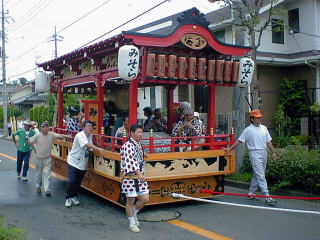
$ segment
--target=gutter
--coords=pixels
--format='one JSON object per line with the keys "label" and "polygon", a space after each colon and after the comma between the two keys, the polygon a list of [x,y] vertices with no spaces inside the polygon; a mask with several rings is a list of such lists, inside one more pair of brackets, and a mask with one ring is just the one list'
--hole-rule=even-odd
{"label": "gutter", "polygon": [[308,62],[308,60],[305,60],[304,63],[309,66],[315,69],[316,69],[318,68],[314,65]]}

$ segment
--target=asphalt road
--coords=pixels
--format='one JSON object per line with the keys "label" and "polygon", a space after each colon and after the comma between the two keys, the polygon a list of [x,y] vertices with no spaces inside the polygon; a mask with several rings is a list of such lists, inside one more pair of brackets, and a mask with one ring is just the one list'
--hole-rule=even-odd
{"label": "asphalt road", "polygon": [[[84,190],[80,194],[81,205],[70,209],[64,208],[64,193],[66,185],[63,181],[54,178],[52,184],[53,196],[47,197],[35,193],[34,169],[29,169],[29,182],[21,182],[16,179],[15,161],[6,156],[16,157],[16,149],[11,141],[0,140],[0,215],[6,219],[6,223],[27,230],[28,239],[37,240],[41,239],[50,240],[67,240],[71,239],[82,240],[117,239],[121,240],[134,239],[180,240],[209,239],[224,240],[228,239],[247,240],[320,240],[320,215],[301,214],[269,211],[195,202],[188,202],[150,207],[146,211],[175,210],[181,213],[178,226],[165,222],[142,222],[141,232],[137,234],[131,233],[127,227],[127,220],[123,209]],[[320,203],[316,202],[292,200],[281,200],[276,207],[320,211]],[[240,197],[221,196],[215,198],[223,201],[264,206],[264,201],[250,201]],[[226,186],[226,192],[246,193],[245,190]],[[186,226],[187,230],[181,227],[186,224],[191,224]],[[209,237],[203,237],[204,233]]]}

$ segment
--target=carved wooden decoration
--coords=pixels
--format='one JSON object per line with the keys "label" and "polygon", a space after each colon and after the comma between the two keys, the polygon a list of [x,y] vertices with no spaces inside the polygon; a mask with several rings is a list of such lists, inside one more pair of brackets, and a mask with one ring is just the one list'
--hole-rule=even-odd
{"label": "carved wooden decoration", "polygon": [[181,38],[181,42],[186,46],[192,49],[198,50],[202,49],[207,46],[207,40],[202,36],[198,34],[189,33],[191,34],[186,34]]}
{"label": "carved wooden decoration", "polygon": [[100,156],[94,156],[94,170],[111,176],[115,176],[115,160],[104,158]]}
{"label": "carved wooden decoration", "polygon": [[224,158],[216,157],[211,158],[207,158],[185,159],[178,159],[165,161],[153,162],[146,162],[145,167],[145,172],[147,177],[156,177],[175,176],[182,175],[199,174],[203,174],[217,172],[225,170],[226,163]]}
{"label": "carved wooden decoration", "polygon": [[96,69],[97,71],[96,66],[93,66],[91,60],[88,60],[86,61],[81,64],[80,64],[79,68],[81,72],[81,74],[88,74],[96,71]]}
{"label": "carved wooden decoration", "polygon": [[108,55],[102,59],[102,64],[106,66],[106,69],[108,69],[112,68],[117,67],[118,63],[118,54],[116,53],[114,54],[112,54]]}
{"label": "carved wooden decoration", "polygon": [[63,78],[67,78],[71,77],[76,76],[76,72],[71,71],[70,66],[65,66],[62,70],[61,72],[63,76]]}

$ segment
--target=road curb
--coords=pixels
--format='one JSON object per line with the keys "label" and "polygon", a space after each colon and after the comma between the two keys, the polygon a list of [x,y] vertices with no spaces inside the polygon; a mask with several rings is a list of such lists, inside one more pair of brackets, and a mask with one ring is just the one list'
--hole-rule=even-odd
{"label": "road curb", "polygon": [[0,136],[0,139],[9,141],[13,141],[11,137],[8,137]]}
{"label": "road curb", "polygon": [[[320,197],[319,195],[315,195],[310,193],[296,190],[280,190],[275,192],[274,191],[273,195],[289,196],[306,197]],[[225,185],[227,186],[239,188],[244,189],[248,189],[250,185],[250,183],[242,182],[229,179],[225,179]],[[313,201],[314,203],[314,200],[304,200],[307,201]],[[320,202],[318,199],[316,202],[320,203]]]}

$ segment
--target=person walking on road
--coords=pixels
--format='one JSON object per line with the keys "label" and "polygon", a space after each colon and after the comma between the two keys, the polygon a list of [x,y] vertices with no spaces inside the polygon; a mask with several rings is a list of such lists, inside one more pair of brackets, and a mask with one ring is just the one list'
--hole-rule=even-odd
{"label": "person walking on road", "polygon": [[93,125],[91,121],[87,121],[83,121],[83,129],[81,132],[77,133],[74,139],[71,151],[69,153],[67,158],[68,166],[68,178],[66,194],[66,199],[65,206],[70,207],[73,205],[78,206],[80,203],[78,199],[78,195],[82,181],[86,172],[88,162],[90,154],[90,149],[98,151],[102,157],[104,150],[100,148],[93,145],[92,140],[92,135]]}
{"label": "person walking on road", "polygon": [[[129,222],[129,229],[134,232],[140,232],[139,225],[140,225],[137,217],[137,213],[142,209],[149,200],[149,194],[148,185],[145,179],[144,172],[144,155],[142,147],[140,143],[140,139],[142,138],[143,128],[141,125],[135,124],[130,127],[130,133],[131,137],[122,147],[120,151],[121,159],[121,170],[123,177],[122,188],[122,192],[126,195],[127,199],[126,206],[126,212]],[[138,198],[138,201],[135,200]]]}
{"label": "person walking on road", "polygon": [[249,189],[249,199],[255,199],[254,192],[260,187],[261,191],[263,195],[267,196],[265,200],[266,204],[272,204],[276,201],[269,197],[269,193],[265,176],[265,173],[267,161],[267,149],[269,149],[272,153],[273,160],[277,160],[277,156],[274,150],[273,145],[271,141],[272,139],[268,131],[267,127],[261,124],[261,119],[263,116],[260,112],[260,110],[253,110],[250,114],[250,120],[251,124],[246,128],[244,130],[237,141],[229,148],[227,149],[225,153],[228,153],[242,143],[246,143],[249,150],[249,156],[253,171],[253,175]]}
{"label": "person walking on road", "polygon": [[[12,134],[12,138],[14,143],[17,148],[17,169],[18,179],[21,179],[21,174],[22,164],[24,163],[22,175],[22,180],[24,181],[28,181],[27,174],[29,167],[29,161],[31,154],[31,150],[32,150],[30,145],[28,142],[29,138],[34,137],[35,133],[31,128],[32,124],[29,120],[25,120],[27,121],[24,121],[24,127],[18,130]],[[16,136],[18,136],[18,142],[16,142]]]}
{"label": "person walking on road", "polygon": [[46,196],[51,196],[50,182],[51,184],[51,156],[52,144],[55,139],[60,139],[69,137],[70,136],[55,133],[50,131],[49,124],[48,122],[43,122],[40,128],[40,132],[29,139],[29,143],[35,151],[36,176],[35,181],[36,179],[36,189],[38,193],[42,193],[41,192],[42,183]]}

